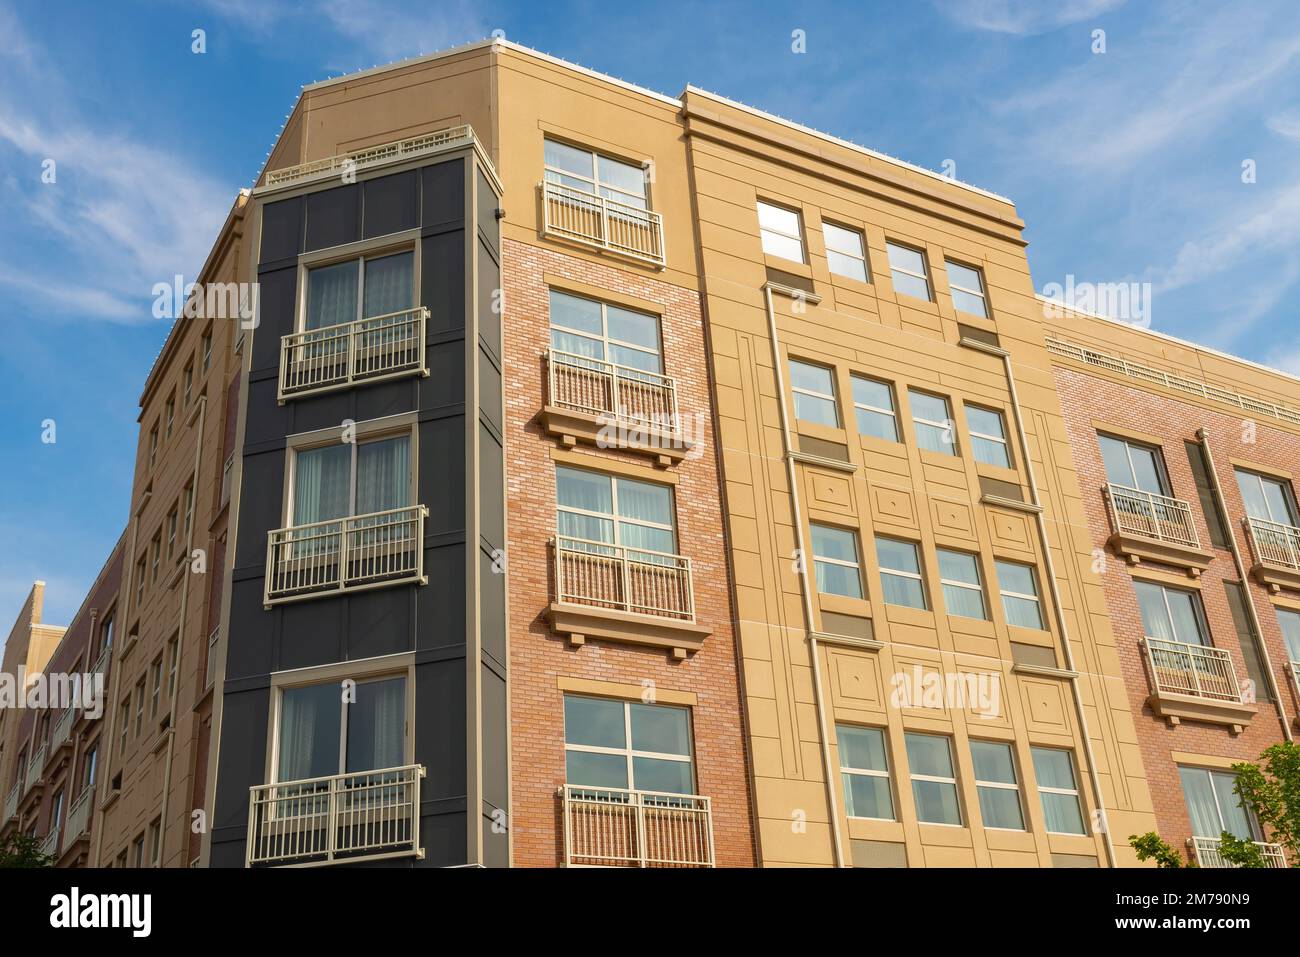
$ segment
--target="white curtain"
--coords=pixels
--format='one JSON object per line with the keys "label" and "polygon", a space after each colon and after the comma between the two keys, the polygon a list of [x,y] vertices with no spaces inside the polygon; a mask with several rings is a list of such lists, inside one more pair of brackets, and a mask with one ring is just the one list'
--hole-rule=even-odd
{"label": "white curtain", "polygon": [[339,724],[341,712],[339,685],[331,683],[284,690],[281,702],[278,781],[292,781],[338,773]]}
{"label": "white curtain", "polygon": [[413,305],[413,252],[399,254],[367,260],[365,264],[363,303],[363,318],[369,318],[411,309]]}
{"label": "white curtain", "polygon": [[357,469],[356,514],[366,514],[404,507],[410,505],[410,436],[402,436],[363,444],[357,447]]}
{"label": "white curtain", "polygon": [[348,507],[351,461],[351,446],[346,443],[298,452],[296,456],[294,491],[293,524],[300,525],[340,518],[348,515]]}
{"label": "white curtain", "polygon": [[357,318],[356,313],[358,289],[358,261],[354,260],[311,270],[308,282],[308,307],[305,325],[308,330],[353,321]]}
{"label": "white curtain", "polygon": [[356,687],[356,702],[349,707],[347,770],[349,774],[401,766],[405,761],[405,678],[399,677],[384,680],[361,682]]}

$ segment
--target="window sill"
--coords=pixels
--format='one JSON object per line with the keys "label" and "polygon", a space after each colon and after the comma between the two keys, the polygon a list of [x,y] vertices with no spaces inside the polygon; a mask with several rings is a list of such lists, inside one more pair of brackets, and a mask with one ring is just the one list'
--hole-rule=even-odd
{"label": "window sill", "polygon": [[1278,565],[1263,563],[1255,563],[1250,572],[1251,576],[1260,584],[1266,587],[1272,595],[1276,595],[1284,589],[1291,591],[1300,591],[1300,570]]}
{"label": "window sill", "polygon": [[552,602],[544,616],[557,634],[567,637],[571,646],[582,646],[590,638],[668,649],[675,660],[684,660],[687,656],[703,647],[703,642],[711,633],[711,629],[689,621],[658,617],[587,605]]}
{"label": "window sill", "polygon": [[[693,451],[694,443],[685,439],[681,434],[646,428],[634,422],[615,422],[594,414],[546,405],[541,414],[541,425],[547,433],[557,438],[564,447],[571,448],[581,443],[606,449],[653,457],[658,468],[667,468],[680,463]],[[619,441],[613,445],[606,441],[611,430]]]}
{"label": "window sill", "polygon": [[1255,707],[1240,703],[1182,695],[1164,692],[1148,695],[1147,703],[1155,714],[1166,719],[1170,727],[1176,727],[1184,720],[1188,720],[1225,726],[1235,735],[1241,734],[1250,723],[1257,712]]}
{"label": "window sill", "polygon": [[1143,560],[1182,568],[1190,578],[1198,578],[1214,559],[1213,553],[1196,548],[1122,532],[1115,532],[1106,542],[1116,554],[1126,559],[1131,566],[1139,566]]}

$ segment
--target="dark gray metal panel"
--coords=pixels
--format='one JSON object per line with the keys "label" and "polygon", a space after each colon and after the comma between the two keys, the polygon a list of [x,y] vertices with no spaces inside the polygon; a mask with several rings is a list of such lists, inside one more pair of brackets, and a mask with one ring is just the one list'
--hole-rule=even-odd
{"label": "dark gray metal panel", "polygon": [[418,182],[415,170],[400,173],[368,180],[363,184],[363,238],[372,238],[414,228],[419,223],[419,210],[417,198]]}
{"label": "dark gray metal panel", "polygon": [[262,234],[260,250],[260,263],[268,263],[296,258],[301,249],[302,235],[302,196],[265,204],[262,209]]}
{"label": "dark gray metal panel", "polygon": [[303,251],[308,252],[346,244],[360,239],[360,188],[358,184],[349,184],[307,194],[305,204],[305,238]]}

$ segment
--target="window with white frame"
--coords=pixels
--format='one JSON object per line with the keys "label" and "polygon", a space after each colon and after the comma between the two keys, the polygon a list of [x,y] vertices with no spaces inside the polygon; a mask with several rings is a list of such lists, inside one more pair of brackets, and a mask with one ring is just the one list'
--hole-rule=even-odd
{"label": "window with white frame", "polygon": [[290,513],[292,526],[300,526],[405,508],[412,504],[414,483],[411,459],[411,437],[409,428],[399,433],[361,435],[354,441],[298,449],[294,451]]}
{"label": "window with white frame", "polygon": [[414,305],[414,251],[406,250],[356,258],[308,269],[306,306],[302,321],[304,331],[366,319],[374,319],[412,309]]}
{"label": "window with white frame", "polygon": [[757,208],[762,248],[765,254],[803,263],[804,259],[801,218],[799,212],[786,208],[761,201],[757,201]]}
{"label": "window with white frame", "polygon": [[946,260],[949,284],[954,306],[956,310],[987,318],[988,313],[985,287],[981,270],[964,265],[951,260]]}
{"label": "window with white frame", "polygon": [[1204,614],[1199,597],[1196,593],[1151,582],[1135,581],[1134,586],[1137,596],[1145,637],[1197,645],[1208,645]]}
{"label": "window with white frame", "polygon": [[863,594],[856,533],[849,530],[810,522],[816,586],[819,593],[861,599]]}
{"label": "window with white frame", "polygon": [[851,376],[852,395],[858,433],[894,442],[899,441],[899,437],[893,387],[887,382],[855,374]]}
{"label": "window with white frame", "polygon": [[977,555],[943,548],[937,550],[937,554],[941,584],[947,614],[972,619],[987,620],[988,616],[984,598],[984,593]]}
{"label": "window with white frame", "polygon": [[829,271],[834,274],[859,281],[864,283],[869,282],[869,270],[867,264],[863,235],[860,231],[843,227],[823,221],[823,232]]}
{"label": "window with white frame", "polygon": [[1005,468],[1011,468],[1011,461],[1006,434],[1005,421],[1001,411],[968,404],[965,406],[972,447],[972,454],[977,461],[987,465]]}
{"label": "window with white frame", "polygon": [[879,536],[876,539],[877,558],[882,581],[882,596],[885,603],[925,610],[927,606],[923,577],[921,573],[918,547],[914,542]]}
{"label": "window with white frame", "polygon": [[892,242],[886,242],[894,291],[928,301],[932,300],[925,254],[920,250]]}
{"label": "window with white frame", "polygon": [[846,813],[850,817],[889,820],[895,819],[885,735],[882,729],[837,724],[836,733]]}
{"label": "window with white frame", "polygon": [[1048,832],[1079,835],[1086,834],[1072,753],[1067,750],[1043,747],[1031,747],[1031,753],[1037,786]]}
{"label": "window with white frame", "polygon": [[913,732],[905,732],[905,742],[917,819],[922,823],[960,826],[962,822],[950,740],[948,736]]}
{"label": "window with white frame", "polygon": [[1279,608],[1275,608],[1290,662],[1300,665],[1300,612]]}
{"label": "window with white frame", "polygon": [[1117,485],[1158,495],[1169,495],[1169,489],[1162,458],[1158,449],[1144,444],[1099,433],[1098,440],[1108,481]]}
{"label": "window with white frame", "polygon": [[914,426],[914,433],[918,446],[924,450],[952,455],[956,454],[957,449],[955,431],[948,398],[909,388],[908,395]]}
{"label": "window with white frame", "polygon": [[566,694],[564,700],[566,784],[598,789],[631,790],[664,794],[694,794],[695,790],[689,709],[684,707]]}
{"label": "window with white frame", "polygon": [[284,687],[278,694],[275,781],[290,782],[342,774],[359,773],[402,767],[407,763],[406,716],[407,675],[356,676],[345,692],[342,679]]}
{"label": "window with white frame", "polygon": [[557,529],[559,535],[590,544],[592,550],[600,551],[599,544],[618,546],[671,555],[677,552],[673,490],[669,486],[559,465],[556,470],[557,494]]}
{"label": "window with white frame", "polygon": [[1024,817],[1012,748],[1009,743],[972,740],[970,743],[976,788],[983,825],[988,828],[1012,830],[1024,830]]}
{"label": "window with white frame", "polygon": [[791,359],[789,364],[796,419],[832,427],[840,427],[833,373],[829,368]]}
{"label": "window with white frame", "polygon": [[663,372],[660,350],[660,321],[658,316],[551,289],[549,299],[552,349],[572,355],[601,362],[608,362],[646,372],[659,373]]}
{"label": "window with white frame", "polygon": [[648,209],[646,169],[641,166],[546,137],[544,145],[545,181],[640,209]]}
{"label": "window with white frame", "polygon": [[1235,793],[1236,774],[1227,771],[1179,766],[1178,770],[1185,800],[1191,822],[1193,836],[1218,840],[1225,830],[1240,840],[1261,841],[1263,836],[1254,815],[1242,806],[1241,798]]}
{"label": "window with white frame", "polygon": [[1034,568],[1029,565],[999,559],[995,562],[1003,611],[1009,625],[1040,630],[1044,630],[1044,624]]}
{"label": "window with white frame", "polygon": [[1290,483],[1242,469],[1235,469],[1236,477],[1247,515],[1253,518],[1285,525],[1296,526],[1296,509]]}

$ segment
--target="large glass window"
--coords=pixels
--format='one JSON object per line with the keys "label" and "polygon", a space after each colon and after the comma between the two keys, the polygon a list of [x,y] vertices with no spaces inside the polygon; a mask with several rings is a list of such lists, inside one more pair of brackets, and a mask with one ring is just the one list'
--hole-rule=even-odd
{"label": "large glass window", "polygon": [[1236,477],[1248,516],[1266,521],[1292,526],[1296,525],[1295,504],[1289,483],[1237,468]]}
{"label": "large glass window", "polygon": [[308,273],[307,305],[303,328],[313,329],[378,317],[412,309],[414,304],[414,254],[411,250],[349,260],[310,269]]}
{"label": "large glass window", "polygon": [[1300,664],[1300,612],[1277,608],[1276,610],[1280,626],[1290,661],[1294,664]]}
{"label": "large glass window", "polygon": [[1003,560],[996,560],[996,568],[1003,611],[1008,624],[1020,627],[1043,630],[1044,626],[1041,605],[1037,589],[1035,572],[1032,566]]}
{"label": "large glass window", "polygon": [[858,433],[896,442],[899,438],[893,389],[889,383],[853,374],[851,378],[854,407]]}
{"label": "large glass window", "polygon": [[336,681],[286,688],[281,692],[279,722],[277,780],[284,782],[348,773],[356,773],[400,767],[406,764],[406,676],[355,679],[355,684]]}
{"label": "large glass window", "polygon": [[1241,805],[1241,800],[1234,790],[1236,775],[1229,772],[1199,768],[1179,767],[1179,775],[1192,826],[1192,836],[1218,840],[1224,830],[1241,840],[1259,841],[1262,836],[1253,815]]}
{"label": "large glass window", "polygon": [[853,817],[891,820],[895,819],[884,731],[880,729],[837,724],[836,732],[847,816]]}
{"label": "large glass window", "polygon": [[403,508],[411,505],[412,485],[409,433],[355,441],[301,450],[295,453],[292,519],[295,526]]}
{"label": "large glass window", "polygon": [[660,349],[660,322],[657,316],[557,291],[550,290],[551,345],[556,350],[574,355],[654,373],[662,372]]}
{"label": "large glass window", "polygon": [[695,794],[689,708],[573,695],[564,695],[566,782],[570,785],[679,794]]}
{"label": "large glass window", "polygon": [[956,455],[956,445],[954,429],[949,403],[945,397],[910,389],[908,394],[914,425],[914,431],[917,443],[922,450]]}
{"label": "large glass window", "polygon": [[1189,644],[1203,645],[1208,644],[1204,617],[1198,596],[1192,592],[1143,581],[1135,581],[1134,586],[1137,596],[1146,637]]}
{"label": "large glass window", "polygon": [[1168,486],[1164,478],[1164,469],[1160,454],[1155,448],[1127,440],[1099,434],[1098,439],[1109,482],[1114,484],[1159,495],[1168,495]]}
{"label": "large glass window", "polygon": [[833,374],[829,368],[791,359],[789,364],[796,419],[838,428],[840,424]]}
{"label": "large glass window", "polygon": [[800,214],[793,210],[760,201],[757,204],[757,209],[763,253],[769,255],[804,263],[801,220]]}
{"label": "large glass window", "polygon": [[951,260],[946,260],[949,284],[954,306],[956,310],[987,318],[988,314],[985,289],[981,270],[963,265]]}
{"label": "large glass window", "polygon": [[1075,775],[1072,754],[1066,750],[1033,746],[1031,751],[1037,785],[1046,822],[1046,829],[1051,833],[1085,834],[1080,798]]}
{"label": "large glass window", "polygon": [[982,820],[985,827],[1018,830],[1024,830],[1023,812],[1011,745],[1002,742],[970,741],[975,779]]}
{"label": "large glass window", "polygon": [[896,292],[908,295],[929,301],[931,297],[925,254],[919,250],[888,241],[887,249],[892,281]]}
{"label": "large glass window", "polygon": [[869,282],[869,275],[862,232],[823,221],[823,232],[829,269],[831,273],[864,282]]}
{"label": "large glass window", "polygon": [[863,594],[856,534],[850,530],[810,523],[817,589],[819,593],[837,595],[853,598],[862,598]]}
{"label": "large glass window", "polygon": [[920,609],[927,608],[923,578],[920,569],[918,549],[916,543],[884,537],[876,537],[877,556],[882,582],[882,592],[885,603]]}
{"label": "large glass window", "polygon": [[643,167],[622,161],[585,149],[547,138],[544,145],[545,178],[547,182],[554,183],[640,209],[648,209],[646,186],[647,180]]}
{"label": "large glass window", "polygon": [[950,742],[948,736],[907,732],[905,740],[914,799],[918,820],[922,823],[957,825],[962,823]]}
{"label": "large glass window", "polygon": [[988,465],[1010,469],[1011,463],[1003,415],[999,411],[972,405],[966,405],[966,412],[972,447],[972,454],[977,461]]}
{"label": "large glass window", "polygon": [[672,488],[668,486],[562,466],[557,468],[557,526],[559,535],[592,543],[602,543],[671,554],[677,553]]}
{"label": "large glass window", "polygon": [[988,618],[977,557],[972,554],[939,548],[937,552],[941,583],[946,611],[950,615],[984,620]]}

